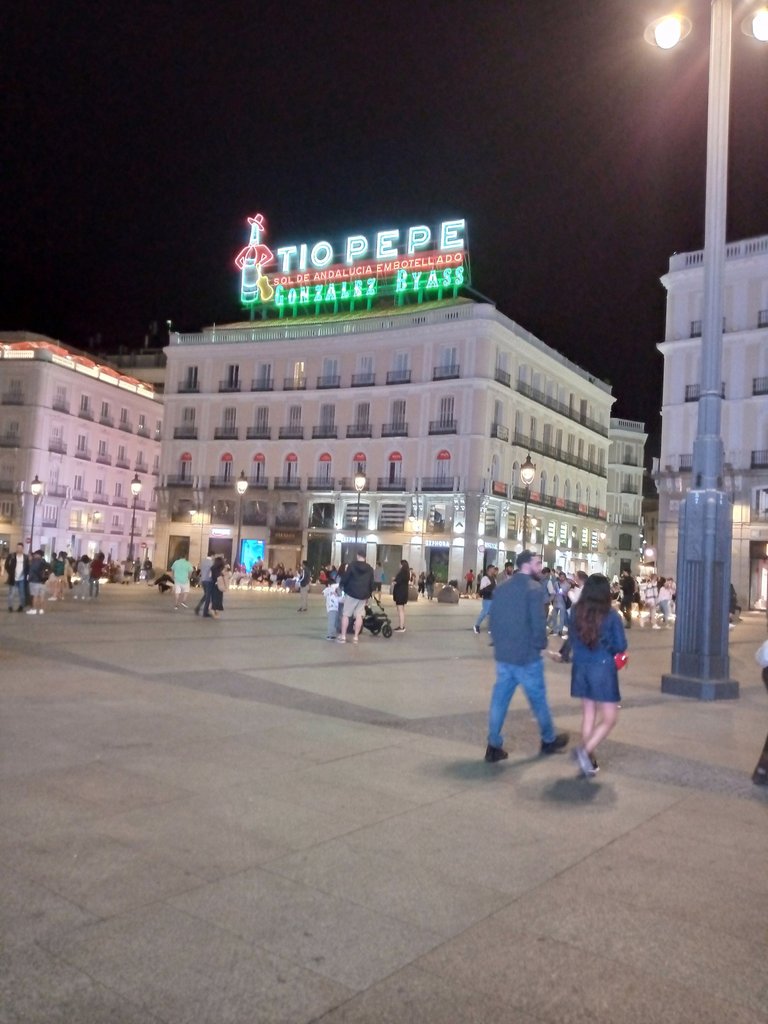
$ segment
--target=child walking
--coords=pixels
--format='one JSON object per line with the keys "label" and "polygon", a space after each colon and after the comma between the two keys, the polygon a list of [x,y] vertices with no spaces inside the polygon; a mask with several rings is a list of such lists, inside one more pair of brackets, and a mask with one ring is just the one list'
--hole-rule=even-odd
{"label": "child walking", "polygon": [[338,618],[340,607],[339,587],[336,583],[330,582],[324,589],[322,593],[325,600],[327,615],[327,627],[326,640],[336,640],[338,633]]}

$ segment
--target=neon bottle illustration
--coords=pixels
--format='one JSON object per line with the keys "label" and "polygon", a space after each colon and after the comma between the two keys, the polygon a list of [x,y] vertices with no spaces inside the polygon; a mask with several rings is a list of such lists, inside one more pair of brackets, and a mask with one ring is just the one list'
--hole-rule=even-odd
{"label": "neon bottle illustration", "polygon": [[241,271],[241,301],[245,304],[251,305],[259,301],[268,302],[274,294],[274,290],[264,272],[263,268],[274,262],[274,254],[261,240],[266,231],[265,219],[261,213],[249,218],[250,232],[249,244],[240,251],[235,260],[236,265]]}

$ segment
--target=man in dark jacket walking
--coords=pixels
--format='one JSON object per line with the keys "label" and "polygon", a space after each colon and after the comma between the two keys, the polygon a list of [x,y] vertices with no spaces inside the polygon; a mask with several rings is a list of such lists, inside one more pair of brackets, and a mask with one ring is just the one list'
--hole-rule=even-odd
{"label": "man in dark jacket walking", "polygon": [[7,575],[8,591],[8,611],[13,612],[14,597],[18,597],[18,606],[16,610],[20,612],[24,611],[27,595],[27,581],[29,570],[29,558],[24,552],[24,544],[18,543],[14,554],[10,554],[6,559],[4,568]]}
{"label": "man in dark jacket walking", "polygon": [[372,595],[374,586],[374,575],[372,567],[365,562],[365,549],[357,549],[356,558],[347,568],[341,579],[341,584],[344,594],[342,609],[341,634],[336,640],[341,643],[346,643],[347,633],[350,618],[354,618],[354,632],[352,643],[357,644],[363,621],[366,603]]}
{"label": "man in dark jacket walking", "polygon": [[517,572],[501,587],[496,590],[491,608],[491,633],[493,637],[497,674],[490,705],[488,743],[484,759],[490,763],[508,758],[508,753],[503,748],[502,728],[513,695],[518,685],[522,685],[532,711],[538,722],[541,740],[540,749],[542,754],[552,754],[568,745],[568,732],[557,733],[550,713],[545,686],[542,652],[547,646],[546,612],[540,575],[542,566],[541,559],[535,552],[524,550],[516,557]]}

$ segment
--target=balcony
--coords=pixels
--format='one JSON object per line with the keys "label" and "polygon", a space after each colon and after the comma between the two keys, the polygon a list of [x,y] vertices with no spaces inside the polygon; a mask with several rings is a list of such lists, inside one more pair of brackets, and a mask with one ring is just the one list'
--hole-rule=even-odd
{"label": "balcony", "polygon": [[337,439],[338,435],[338,429],[335,425],[329,424],[320,424],[312,428],[312,439]]}
{"label": "balcony", "polygon": [[54,399],[52,405],[53,410],[59,412],[66,414],[70,414],[70,404],[66,400],[60,399]]}
{"label": "balcony", "polygon": [[301,520],[297,514],[284,514],[277,514],[275,518],[275,524],[280,527],[301,528]]}
{"label": "balcony", "polygon": [[753,378],[752,387],[752,392],[753,396],[756,396],[768,394],[768,377],[761,377],[757,378]]}
{"label": "balcony", "polygon": [[768,309],[758,311],[757,327],[760,328],[768,327]]}
{"label": "balcony", "polygon": [[199,393],[199,384],[197,380],[192,380],[188,379],[179,382],[177,388],[177,393],[186,394]]}
{"label": "balcony", "polygon": [[[691,385],[686,385],[685,389],[684,400],[686,403],[700,400],[700,384],[693,384]],[[725,400],[725,383],[721,382],[721,398]]]}
{"label": "balcony", "polygon": [[99,418],[99,424],[110,428],[114,428],[114,418],[109,415],[101,415]]}
{"label": "balcony", "polygon": [[692,452],[687,454],[681,454],[679,457],[679,471],[690,471],[692,468]]}
{"label": "balcony", "polygon": [[249,477],[248,479],[249,489],[253,489],[268,490],[268,479],[263,475],[259,477]]}
{"label": "balcony", "polygon": [[112,499],[111,503],[113,507],[120,507],[127,508],[127,498],[123,496],[115,495]]}
{"label": "balcony", "polygon": [[371,386],[375,385],[375,374],[371,372],[367,373],[362,373],[352,374],[351,379],[351,386],[354,387]]}
{"label": "balcony", "polygon": [[329,477],[321,476],[319,477],[309,477],[307,483],[308,489],[318,491],[333,491],[335,488],[335,477]]}
{"label": "balcony", "polygon": [[97,464],[105,465],[112,465],[112,458],[109,454],[103,453],[98,453],[95,460]]}
{"label": "balcony", "polygon": [[516,390],[534,401],[563,415],[569,419],[586,427],[604,437],[608,437],[608,428],[603,424],[599,423],[576,409],[559,401],[552,396],[547,395],[523,381],[518,380],[516,384]]}
{"label": "balcony", "polygon": [[168,474],[165,479],[165,483],[167,487],[184,487],[191,488],[193,485],[193,479],[191,475],[179,474]]}
{"label": "balcony", "polygon": [[24,405],[24,395],[19,391],[11,390],[11,391],[3,393],[2,398],[2,405],[14,405],[19,406]]}
{"label": "balcony", "polygon": [[218,387],[219,393],[238,393],[241,389],[240,381],[235,379],[219,380]]}
{"label": "balcony", "polygon": [[130,469],[130,463],[128,459],[124,457],[118,456],[116,459],[115,464],[117,468],[126,469]]}
{"label": "balcony", "polygon": [[510,434],[508,426],[496,423],[491,424],[491,432],[490,434],[491,438],[495,438],[505,442],[509,441]]}
{"label": "balcony", "polygon": [[92,410],[89,408],[81,408],[78,412],[78,417],[90,421],[94,421],[94,416]]}
{"label": "balcony", "polygon": [[251,385],[251,392],[272,392],[274,389],[274,381],[270,378],[261,378],[252,380]]}
{"label": "balcony", "polygon": [[48,448],[49,452],[65,455],[67,454],[67,443],[61,439],[56,437],[54,437],[49,439],[48,444]]}
{"label": "balcony", "polygon": [[423,477],[421,480],[421,490],[424,491],[454,492],[454,476],[448,477]]}
{"label": "balcony", "polygon": [[92,503],[95,504],[105,506],[109,506],[109,498],[103,493],[95,492],[92,498]]}
{"label": "balcony", "polygon": [[67,486],[60,484],[48,484],[46,488],[46,496],[51,497],[57,497],[62,498],[67,496]]}
{"label": "balcony", "polygon": [[403,477],[392,479],[386,478],[377,478],[377,491],[392,492],[403,492],[407,490],[407,480]]}
{"label": "balcony", "polygon": [[274,489],[284,489],[297,490],[301,489],[301,478],[297,476],[295,477],[273,477],[273,485]]}
{"label": "balcony", "polygon": [[406,384],[411,382],[411,370],[409,369],[389,370],[386,375],[386,383],[394,385],[397,384]]}
{"label": "balcony", "polygon": [[119,429],[124,432],[133,433],[133,427],[132,423],[128,420],[121,420],[119,424]]}
{"label": "balcony", "polygon": [[457,421],[454,419],[443,419],[436,421],[429,421],[429,435],[444,435],[457,433]]}
{"label": "balcony", "polygon": [[75,458],[83,460],[91,461],[92,457],[92,452],[88,449],[81,449],[79,448],[75,450],[74,455]]}
{"label": "balcony", "polygon": [[44,528],[57,528],[58,522],[58,516],[54,516],[50,517],[43,517],[41,525]]}
{"label": "balcony", "polygon": [[751,460],[750,467],[763,469],[768,467],[768,450],[753,450],[751,453]]}
{"label": "balcony", "polygon": [[339,375],[317,376],[317,389],[329,389],[340,388],[341,384],[341,379]]}
{"label": "balcony", "polygon": [[494,373],[494,380],[502,384],[507,387],[511,387],[511,375],[506,371],[496,366]]}
{"label": "balcony", "polygon": [[439,381],[452,379],[456,379],[460,377],[460,364],[450,364],[452,365],[438,366],[433,368],[433,381]]}
{"label": "balcony", "polygon": [[346,428],[346,438],[372,438],[373,434],[372,426],[369,424],[355,424]]}
{"label": "balcony", "polygon": [[231,488],[234,492],[235,488],[235,478],[230,475],[222,474],[209,476],[209,486],[212,488]]}
{"label": "balcony", "polygon": [[519,433],[515,432],[512,437],[512,443],[533,453],[541,454],[559,462],[579,468],[586,472],[593,473],[604,478],[607,477],[607,470],[604,464],[591,461],[566,450]]}
{"label": "balcony", "polygon": [[306,390],[306,377],[293,377],[291,378],[284,378],[283,389],[285,391],[301,391]]}
{"label": "balcony", "polygon": [[285,426],[279,428],[278,435],[280,440],[303,440],[304,436],[304,428],[300,426]]}
{"label": "balcony", "polygon": [[381,437],[408,437],[408,423],[405,421],[398,421],[382,424],[381,431]]}
{"label": "balcony", "polygon": [[14,480],[0,479],[0,493],[14,493],[15,489],[15,485]]}
{"label": "balcony", "polygon": [[140,424],[137,429],[136,433],[138,437],[146,438],[150,438],[150,432],[148,428],[144,425]]}
{"label": "balcony", "polygon": [[85,490],[73,488],[71,495],[72,499],[78,501],[85,502],[89,502],[89,492]]}
{"label": "balcony", "polygon": [[254,526],[267,526],[267,514],[265,510],[260,510],[258,511],[244,512],[242,518],[243,525]]}
{"label": "balcony", "polygon": [[214,428],[214,440],[238,440],[239,436],[239,431],[237,427],[225,426]]}
{"label": "balcony", "polygon": [[136,473],[137,472],[145,474],[149,472],[149,468],[148,463],[137,459],[134,469]]}
{"label": "balcony", "polygon": [[268,426],[250,426],[246,428],[246,439],[251,440],[271,440],[271,428]]}
{"label": "balcony", "polygon": [[197,426],[181,426],[174,428],[173,435],[174,439],[197,440],[198,434]]}

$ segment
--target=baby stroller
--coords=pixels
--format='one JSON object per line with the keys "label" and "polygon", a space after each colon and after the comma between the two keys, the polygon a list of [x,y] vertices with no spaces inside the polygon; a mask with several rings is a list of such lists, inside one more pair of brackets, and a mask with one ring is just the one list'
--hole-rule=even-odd
{"label": "baby stroller", "polygon": [[378,597],[374,594],[371,599],[371,603],[366,603],[364,616],[362,626],[375,636],[380,634],[387,639],[391,638],[393,632],[389,616],[385,610]]}

